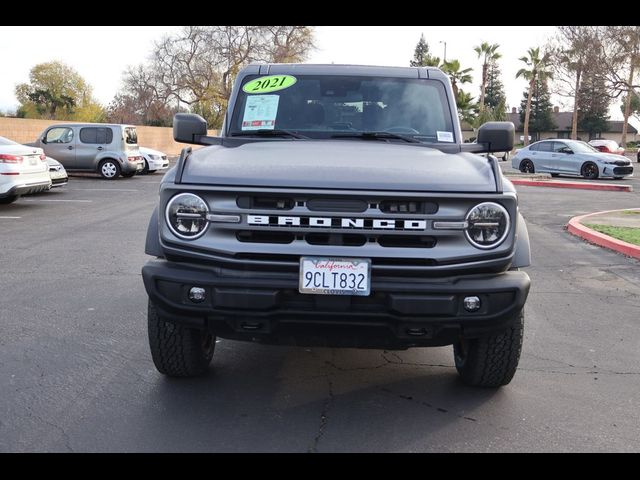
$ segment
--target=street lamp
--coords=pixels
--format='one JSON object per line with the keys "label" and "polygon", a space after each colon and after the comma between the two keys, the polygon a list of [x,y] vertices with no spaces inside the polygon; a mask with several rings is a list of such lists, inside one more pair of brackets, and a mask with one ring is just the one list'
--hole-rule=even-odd
{"label": "street lamp", "polygon": [[446,62],[446,52],[447,42],[445,41],[439,41],[439,43],[443,43],[444,45],[444,55],[443,62]]}

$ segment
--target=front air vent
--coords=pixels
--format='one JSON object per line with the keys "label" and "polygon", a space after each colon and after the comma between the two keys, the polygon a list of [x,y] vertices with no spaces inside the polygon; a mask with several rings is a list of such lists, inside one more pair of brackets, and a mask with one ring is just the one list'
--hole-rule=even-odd
{"label": "front air vent", "polygon": [[383,247],[408,248],[433,248],[436,244],[436,238],[429,236],[416,236],[394,235],[390,235],[386,236],[380,236],[377,240],[379,244]]}
{"label": "front air vent", "polygon": [[323,199],[311,199],[307,201],[306,206],[310,211],[333,212],[363,212],[367,210],[368,206],[368,202],[363,200],[333,199],[321,198]]}
{"label": "front air vent", "polygon": [[245,243],[256,243],[279,244],[287,244],[292,243],[295,237],[293,233],[276,231],[275,232],[269,231],[240,231],[235,234],[238,241]]}
{"label": "front air vent", "polygon": [[385,213],[398,214],[435,214],[438,210],[438,204],[433,202],[426,202],[419,200],[385,200],[380,203],[380,210]]}
{"label": "front air vent", "polygon": [[310,233],[304,236],[308,244],[315,245],[338,246],[362,246],[366,244],[368,238],[364,235],[350,234],[340,234],[318,233]]}
{"label": "front air vent", "polygon": [[245,209],[268,210],[291,210],[295,205],[294,198],[273,196],[241,196],[236,198],[236,203],[239,208]]}

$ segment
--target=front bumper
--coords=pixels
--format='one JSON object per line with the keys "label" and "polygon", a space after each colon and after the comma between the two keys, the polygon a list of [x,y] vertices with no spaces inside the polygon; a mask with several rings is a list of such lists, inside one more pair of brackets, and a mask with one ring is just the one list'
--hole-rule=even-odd
{"label": "front bumper", "polygon": [[[525,272],[513,271],[496,274],[481,274],[443,278],[372,278],[371,295],[367,297],[347,296],[306,295],[298,293],[298,275],[291,272],[241,271],[212,266],[204,266],[156,259],[149,262],[141,269],[146,291],[163,319],[197,328],[207,328],[224,338],[286,344],[384,348],[406,348],[412,346],[449,345],[462,336],[473,337],[508,326],[515,314],[523,309],[531,282]],[[463,298],[470,295],[478,296],[483,304],[476,313],[466,312],[462,305]],[[198,305],[188,299],[188,292],[193,285],[206,289],[206,300]]]}

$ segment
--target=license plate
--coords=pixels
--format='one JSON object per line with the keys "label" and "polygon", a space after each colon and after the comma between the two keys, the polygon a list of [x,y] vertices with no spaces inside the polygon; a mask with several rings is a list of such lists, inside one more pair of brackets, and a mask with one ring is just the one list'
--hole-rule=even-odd
{"label": "license plate", "polygon": [[309,257],[302,257],[300,261],[300,271],[299,292],[305,294],[336,295],[345,295],[368,296],[370,292],[370,279],[371,261],[367,259],[339,258]]}

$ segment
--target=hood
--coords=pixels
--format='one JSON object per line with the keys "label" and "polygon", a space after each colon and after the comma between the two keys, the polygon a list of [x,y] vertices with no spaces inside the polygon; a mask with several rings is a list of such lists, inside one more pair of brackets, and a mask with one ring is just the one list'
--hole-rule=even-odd
{"label": "hood", "polygon": [[138,148],[141,153],[145,154],[162,156],[166,155],[165,153],[149,148],[145,147],[141,147],[139,146]]}
{"label": "hood", "polygon": [[302,141],[270,141],[249,143],[233,148],[218,146],[207,147],[194,151],[186,162],[182,178],[182,183],[240,186],[344,189],[424,191],[435,192],[496,192],[496,185],[491,165],[485,158],[469,153],[444,153],[434,148],[358,140],[308,140]]}
{"label": "hood", "polygon": [[631,161],[624,156],[617,154],[604,153],[604,152],[599,153],[594,152],[590,153],[581,154],[589,158],[606,162],[625,162],[623,163],[616,163],[619,165],[630,165]]}

